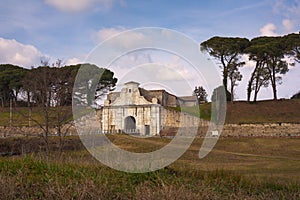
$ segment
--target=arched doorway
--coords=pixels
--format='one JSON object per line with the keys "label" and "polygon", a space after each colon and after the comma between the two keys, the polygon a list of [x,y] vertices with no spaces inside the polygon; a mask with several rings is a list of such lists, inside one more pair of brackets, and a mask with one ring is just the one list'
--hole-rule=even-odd
{"label": "arched doorway", "polygon": [[135,132],[136,128],[136,121],[134,117],[133,116],[129,116],[125,118],[124,122],[125,126],[124,125],[125,132]]}

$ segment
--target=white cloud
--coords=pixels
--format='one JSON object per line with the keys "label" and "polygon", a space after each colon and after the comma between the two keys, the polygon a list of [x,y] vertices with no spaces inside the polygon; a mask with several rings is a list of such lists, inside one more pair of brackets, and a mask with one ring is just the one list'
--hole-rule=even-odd
{"label": "white cloud", "polygon": [[78,12],[86,10],[92,8],[93,5],[97,3],[98,3],[103,7],[101,8],[107,9],[111,8],[114,2],[114,0],[45,0],[45,3],[56,8],[57,9],[64,12]]}
{"label": "white cloud", "polygon": [[74,65],[78,64],[83,63],[79,58],[71,58],[66,61],[66,65]]}
{"label": "white cloud", "polygon": [[[126,29],[123,27],[119,27],[115,28],[104,28],[92,34],[92,38],[98,43],[115,36],[119,36],[110,41],[110,45],[112,45],[116,48],[118,48],[123,49],[121,48],[129,49],[133,49],[142,45],[146,45],[147,47],[147,44],[151,43],[152,39],[148,37],[144,34],[140,32],[133,30],[133,31]],[[119,34],[123,32],[127,32],[124,34]]]}
{"label": "white cloud", "polygon": [[272,23],[269,23],[265,25],[260,29],[260,34],[263,36],[277,36],[276,31],[277,27]]}
{"label": "white cloud", "polygon": [[35,47],[31,45],[27,45],[20,43],[13,39],[12,40],[8,39],[0,38],[0,63],[8,63],[17,65],[25,67],[30,67],[39,63],[41,58],[45,56]]}
{"label": "white cloud", "polygon": [[282,22],[282,26],[283,26],[281,31],[285,34],[293,32],[297,32],[299,31],[298,28],[300,28],[295,26],[295,25],[300,23],[300,1],[298,0],[291,1],[285,0],[276,0],[273,7],[273,12],[278,15],[282,16],[284,18]]}
{"label": "white cloud", "polygon": [[[170,85],[176,93],[182,95],[189,95],[192,89],[185,89],[179,92],[181,85],[190,85],[192,88],[196,85],[206,85],[205,81],[198,77],[194,67],[180,57],[176,55],[163,51],[157,50],[144,50],[142,51],[135,51],[121,57],[113,63],[110,67],[111,70],[115,72],[115,76],[119,79],[118,83],[123,83],[134,80],[143,84],[153,83],[153,82],[157,83]],[[119,87],[123,86],[121,84]]]}
{"label": "white cloud", "polygon": [[[191,65],[177,55],[170,55],[168,60],[164,60],[163,58],[154,58],[157,59],[156,63],[166,67],[162,68],[161,68],[157,74],[159,75],[162,80],[174,81],[183,80],[193,80],[197,78],[198,78],[193,69]],[[161,74],[165,74],[162,77]]]}
{"label": "white cloud", "polygon": [[284,28],[285,32],[289,33],[290,32],[292,31],[294,27],[293,22],[289,19],[284,19],[282,22],[282,24]]}
{"label": "white cloud", "polygon": [[292,31],[293,33],[294,26],[294,22],[292,20],[288,19],[284,19],[283,21],[282,19],[282,26],[279,27],[279,33],[277,33],[277,26],[275,24],[271,23],[269,23],[263,26],[260,30],[261,37],[262,36],[277,36],[291,33]]}
{"label": "white cloud", "polygon": [[111,37],[115,36],[120,33],[126,30],[126,29],[122,27],[118,27],[116,28],[106,28],[102,29],[97,32],[93,34],[93,36],[96,41],[97,42],[101,42]]}

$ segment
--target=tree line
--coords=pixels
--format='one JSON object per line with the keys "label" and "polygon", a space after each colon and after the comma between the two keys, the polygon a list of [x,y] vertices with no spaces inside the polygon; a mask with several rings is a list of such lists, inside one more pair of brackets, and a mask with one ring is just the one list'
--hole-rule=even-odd
{"label": "tree line", "polygon": [[[22,106],[28,107],[28,113],[20,112],[21,115],[33,122],[36,126],[40,127],[41,131],[38,135],[42,138],[45,143],[47,155],[50,153],[49,144],[49,131],[52,126],[56,129],[56,133],[59,139],[60,154],[62,151],[64,142],[63,140],[72,124],[72,113],[70,107],[73,103],[82,105],[95,106],[98,99],[106,93],[113,90],[118,79],[114,77],[114,73],[107,69],[101,68],[95,65],[89,64],[85,64],[71,65],[67,66],[63,65],[61,60],[57,60],[54,64],[50,64],[46,61],[41,61],[41,66],[30,69],[26,69],[22,67],[9,64],[4,64],[0,65],[0,97],[2,107],[12,106],[13,102],[13,107]],[[77,80],[77,84],[80,89],[73,94],[73,86],[78,72],[81,68],[85,68],[82,80]],[[35,118],[31,115],[32,107],[38,107],[39,111],[42,115],[43,120]],[[63,125],[68,126],[63,129]]]}
{"label": "tree line", "polygon": [[271,85],[273,93],[273,99],[278,100],[277,91],[277,85],[282,83],[282,75],[286,74],[289,70],[289,66],[294,66],[296,62],[300,63],[300,31],[299,34],[294,33],[282,36],[270,37],[263,36],[254,38],[250,40],[246,38],[232,37],[213,37],[201,43],[200,46],[201,50],[209,53],[218,63],[222,70],[223,82],[223,86],[227,89],[226,93],[229,95],[226,99],[233,101],[234,99],[234,89],[242,79],[242,75],[239,70],[247,63],[242,58],[243,55],[247,55],[249,60],[254,62],[255,64],[249,80],[248,79],[247,94],[247,101],[250,102],[252,97],[254,102],[257,101],[257,97],[259,92],[262,87],[267,87]]}
{"label": "tree line", "polygon": [[[57,60],[54,64],[50,64],[46,61],[41,61],[41,65],[35,68],[27,69],[19,66],[8,64],[0,64],[0,95],[1,107],[8,107],[12,100],[15,106],[37,106],[41,105],[49,107],[62,106],[70,106],[72,103],[72,97],[73,87],[77,73],[80,67],[84,67],[90,69],[92,75],[89,81],[93,80],[98,82],[91,85],[97,85],[95,94],[94,92],[95,101],[92,102],[89,97],[89,102],[86,102],[90,105],[94,104],[102,95],[114,89],[117,80],[114,76],[114,73],[107,69],[101,68],[95,65],[89,64],[63,65],[61,60]],[[82,102],[87,101],[83,94],[77,94],[77,99]],[[83,83],[85,88],[85,94],[86,90],[90,90],[93,88],[88,88],[89,83]]]}

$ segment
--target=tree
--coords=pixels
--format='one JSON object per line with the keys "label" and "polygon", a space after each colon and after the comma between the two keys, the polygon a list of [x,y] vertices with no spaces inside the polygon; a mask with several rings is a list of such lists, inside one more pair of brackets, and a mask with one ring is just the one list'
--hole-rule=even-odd
{"label": "tree", "polygon": [[283,37],[285,45],[286,45],[288,55],[292,56],[296,62],[300,63],[300,31],[297,35],[296,33],[289,34]]}
{"label": "tree", "polygon": [[257,100],[258,92],[260,91],[261,87],[268,87],[270,81],[269,81],[270,79],[268,71],[263,67],[261,67],[256,70],[255,71],[254,76],[254,80],[252,85],[252,89],[254,92],[254,97],[253,101],[256,102]]}
{"label": "tree", "polygon": [[[251,40],[250,46],[244,51],[249,54],[249,59],[255,61],[256,65],[248,83],[247,94],[247,100],[249,103],[251,96],[251,92],[253,89],[253,84],[257,84],[256,91],[256,97],[259,90],[260,86],[267,86],[267,80],[269,80],[273,90],[274,101],[277,99],[277,85],[282,79],[281,75],[288,72],[288,63],[284,60],[286,53],[287,55],[287,50],[284,42],[282,37],[259,37]],[[256,83],[253,82],[256,80]]]}
{"label": "tree", "polygon": [[76,90],[73,95],[73,99],[75,104],[78,105],[86,105],[92,106],[97,104],[97,100],[101,99],[103,96],[109,92],[114,90],[117,80],[118,79],[114,77],[114,73],[108,69],[100,68],[95,65],[87,64],[84,64],[80,65],[79,73],[80,75],[76,77]]}
{"label": "tree", "polygon": [[[50,127],[56,128],[56,132],[60,140],[60,152],[62,152],[63,143],[63,139],[71,125],[70,120],[72,116],[72,112],[69,106],[72,104],[73,85],[74,85],[77,73],[83,66],[84,70],[84,77],[88,77],[80,86],[80,93],[75,93],[76,98],[74,103],[82,102],[89,103],[89,105],[94,105],[96,100],[109,91],[113,90],[117,80],[114,76],[114,73],[106,69],[99,68],[95,65],[88,64],[78,65],[64,66],[62,60],[58,60],[51,65],[47,61],[43,61],[41,66],[30,70],[23,80],[24,90],[27,91],[30,110],[32,105],[39,108],[43,114],[44,121],[42,121],[35,119],[31,116],[27,116],[41,128],[42,130],[41,136],[46,144],[47,156],[50,152],[48,140]],[[67,126],[68,122],[68,127],[63,129],[63,126]]]}
{"label": "tree", "polygon": [[[236,76],[237,74],[236,72],[237,70],[236,66],[241,66],[245,63],[241,62],[240,63],[240,58],[244,51],[249,45],[249,40],[245,38],[240,38],[214,37],[202,43],[201,44],[201,49],[202,51],[206,51],[220,62],[223,75],[223,84],[226,89],[227,89],[227,82],[229,77],[230,79],[230,76]],[[237,79],[232,77],[231,79],[233,80]],[[231,98],[232,100],[233,102],[233,98]],[[235,69],[230,69],[233,68]]]}
{"label": "tree", "polygon": [[207,102],[207,93],[205,89],[201,86],[196,87],[198,86],[196,86],[193,92],[193,96],[196,96],[199,104],[202,102]]}
{"label": "tree", "polygon": [[4,106],[8,106],[9,104],[10,99],[11,99],[15,100],[14,101],[16,105],[18,100],[18,95],[20,92],[22,88],[22,80],[28,70],[21,67],[9,64],[3,64],[1,65],[0,66],[0,96],[2,107]]}
{"label": "tree", "polygon": [[24,85],[26,85],[25,89],[30,93],[30,97],[29,101],[31,101],[36,106],[40,108],[41,112],[43,112],[43,118],[44,118],[43,122],[36,119],[31,116],[27,116],[35,123],[44,131],[39,134],[43,139],[46,145],[46,152],[48,157],[50,152],[49,145],[49,138],[48,140],[49,135],[50,121],[51,99],[53,94],[53,80],[56,74],[54,74],[51,70],[49,66],[42,66],[33,69],[28,72],[23,80]]}
{"label": "tree", "polygon": [[[264,48],[267,48],[263,45],[265,44],[257,45],[259,44],[254,44],[252,45],[246,49],[246,52],[249,53],[249,60],[252,60],[256,62],[253,72],[251,74],[250,78],[248,82],[247,93],[247,101],[250,102],[251,98],[251,94],[253,90],[255,92],[254,97],[254,103],[257,99],[257,96],[259,91],[262,86],[267,87],[269,83],[269,77],[268,72],[265,68],[266,60],[267,59]],[[250,42],[254,43],[253,41]]]}
{"label": "tree", "polygon": [[238,85],[237,82],[242,80],[242,75],[239,70],[238,68],[245,64],[245,62],[239,62],[241,63],[233,62],[229,68],[228,67],[228,72],[230,83],[230,88],[231,98],[230,98],[233,103],[234,99],[234,87]]}
{"label": "tree", "polygon": [[27,74],[23,80],[24,88],[27,92],[29,104],[28,103],[30,112],[32,106],[38,107],[41,112],[43,112],[43,120],[37,119],[30,115],[26,117],[30,118],[30,120],[40,127],[42,131],[40,135],[43,139],[46,145],[46,151],[48,156],[50,152],[49,146],[49,142],[48,138],[50,133],[49,131],[51,127],[56,128],[56,132],[59,137],[59,141],[60,153],[62,152],[63,144],[63,138],[67,133],[71,124],[63,131],[62,127],[68,122],[72,115],[70,107],[65,107],[71,105],[72,94],[72,90],[75,77],[76,74],[70,72],[79,70],[73,69],[70,67],[64,67],[61,60],[57,60],[50,68],[49,62],[42,61],[42,66],[35,68],[31,69]]}

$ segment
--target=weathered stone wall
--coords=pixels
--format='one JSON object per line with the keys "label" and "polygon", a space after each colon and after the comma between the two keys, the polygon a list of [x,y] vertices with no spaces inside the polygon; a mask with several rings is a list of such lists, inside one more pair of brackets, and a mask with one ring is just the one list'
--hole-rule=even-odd
{"label": "weathered stone wall", "polygon": [[[225,124],[222,131],[221,136],[224,137],[252,137],[250,136],[259,137],[279,137],[283,136],[287,137],[292,136],[300,136],[300,124],[285,123],[269,124],[244,124],[240,125],[236,124]],[[198,126],[198,135],[202,137],[205,136],[206,133],[210,124],[210,122],[185,113],[181,113],[175,110],[170,109],[166,109],[161,106],[161,120],[160,124],[161,124],[160,130],[173,130],[180,127],[194,127]]]}
{"label": "weathered stone wall", "polygon": [[190,115],[186,113],[177,111],[172,109],[168,109],[162,108],[161,115],[161,126],[164,128],[169,128],[188,127],[207,126],[209,125],[209,121],[204,120],[194,116]]}
{"label": "weathered stone wall", "polygon": [[244,124],[240,125],[236,124],[226,124],[223,129],[222,136],[233,136],[246,137],[255,136],[270,137],[291,136],[300,136],[300,124],[286,123],[278,123],[276,124]]}
{"label": "weathered stone wall", "polygon": [[100,128],[104,132],[114,132],[112,133],[123,131],[125,127],[125,118],[129,117],[133,117],[136,121],[136,130],[143,135],[146,134],[145,126],[147,125],[150,126],[150,135],[155,135],[160,131],[159,122],[159,112],[160,106],[156,105],[145,105],[143,106],[122,106],[106,107],[98,111],[98,116],[102,116],[101,122],[102,126]]}
{"label": "weathered stone wall", "polygon": [[[287,123],[283,123],[281,124],[245,124],[241,125],[235,124],[225,124],[222,131],[221,136],[222,137],[300,137],[300,124]],[[198,136],[203,137],[206,135],[208,129],[208,125],[203,125],[205,126],[199,126],[198,132]]]}
{"label": "weathered stone wall", "polygon": [[[282,125],[276,124],[246,124],[242,125],[232,124],[228,124],[224,125],[222,132],[220,136],[223,137],[300,137],[300,124],[291,124],[287,123]],[[209,125],[198,126],[198,135],[199,137],[203,137],[207,134],[208,126]],[[171,128],[173,127],[169,127],[163,130],[165,134],[169,134],[167,133],[170,132],[172,133],[169,135],[176,134],[177,129]]]}
{"label": "weathered stone wall", "polygon": [[174,107],[178,106],[177,97],[173,95],[168,93],[169,92],[164,91],[163,93],[163,97],[164,101],[165,101],[163,105],[166,106],[170,107]]}
{"label": "weathered stone wall", "polygon": [[[29,127],[25,126],[21,127],[9,127],[0,126],[0,137],[17,136],[24,136],[31,135],[35,136],[40,134],[44,132],[43,131],[40,127],[36,126]],[[77,132],[75,126],[67,124],[62,127],[62,133],[64,133],[66,129],[68,129],[67,134],[68,135],[77,135]],[[57,135],[57,129],[55,128],[50,128],[49,130],[49,134],[52,135]]]}
{"label": "weathered stone wall", "polygon": [[[241,125],[235,124],[225,124],[220,137],[300,137],[300,124],[284,123],[280,124],[245,124]],[[0,137],[9,136],[18,136],[33,135],[37,135],[42,132],[41,128],[37,127],[8,127],[0,126]],[[201,119],[200,124],[198,131],[198,135],[201,137],[205,136],[208,128],[209,122]],[[170,125],[163,128],[167,129],[171,129],[178,128],[178,126],[172,127],[171,125],[174,125],[172,120],[169,118],[167,123],[164,125]],[[68,135],[77,135],[76,127],[72,126],[69,130]],[[50,134],[56,134],[56,129],[52,128],[50,130]],[[178,115],[171,112],[167,112],[169,113],[169,117]],[[65,125],[64,129],[67,127]]]}

